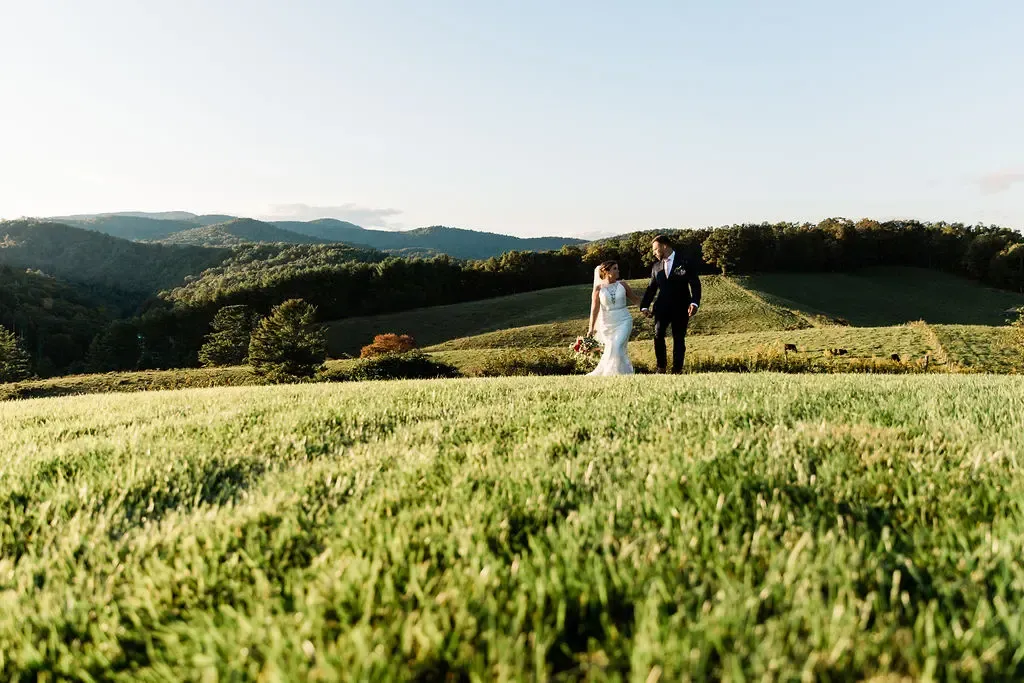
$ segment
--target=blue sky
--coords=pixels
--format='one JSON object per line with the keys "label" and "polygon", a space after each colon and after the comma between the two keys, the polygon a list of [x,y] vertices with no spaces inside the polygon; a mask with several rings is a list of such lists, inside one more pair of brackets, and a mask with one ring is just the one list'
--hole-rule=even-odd
{"label": "blue sky", "polygon": [[440,224],[521,235],[616,233],[634,230],[843,216],[981,222],[1024,228],[1024,3],[1017,0],[847,2],[724,0],[720,2],[484,2],[300,2],[39,0],[0,3],[0,218],[125,210],[181,210],[301,218],[336,216],[370,227],[408,228]]}

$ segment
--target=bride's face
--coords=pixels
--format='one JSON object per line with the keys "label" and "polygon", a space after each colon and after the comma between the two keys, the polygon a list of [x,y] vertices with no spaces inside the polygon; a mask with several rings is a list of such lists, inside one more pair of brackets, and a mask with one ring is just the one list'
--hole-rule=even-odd
{"label": "bride's face", "polygon": [[610,282],[616,282],[619,278],[619,269],[618,265],[614,265],[606,271],[607,273],[607,280]]}

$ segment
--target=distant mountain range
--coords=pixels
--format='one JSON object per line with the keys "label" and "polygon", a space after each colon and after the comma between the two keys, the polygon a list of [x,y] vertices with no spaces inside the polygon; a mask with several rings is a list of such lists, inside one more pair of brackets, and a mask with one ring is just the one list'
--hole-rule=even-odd
{"label": "distant mountain range", "polygon": [[344,221],[333,219],[321,219],[310,221],[262,221],[225,215],[198,215],[187,212],[175,211],[158,213],[126,212],[49,217],[43,220],[79,227],[132,241],[212,247],[227,247],[250,243],[280,242],[298,244],[343,242],[354,246],[371,248],[401,256],[429,256],[445,254],[462,259],[485,259],[510,251],[541,251],[556,250],[565,245],[585,244],[588,240],[563,237],[524,238],[485,232],[441,226],[434,226],[405,231],[372,230]]}
{"label": "distant mountain range", "polygon": [[256,243],[276,243],[311,244],[338,241],[317,238],[282,228],[272,224],[246,218],[237,218],[222,222],[178,231],[159,239],[159,243],[170,244],[215,247],[230,247]]}

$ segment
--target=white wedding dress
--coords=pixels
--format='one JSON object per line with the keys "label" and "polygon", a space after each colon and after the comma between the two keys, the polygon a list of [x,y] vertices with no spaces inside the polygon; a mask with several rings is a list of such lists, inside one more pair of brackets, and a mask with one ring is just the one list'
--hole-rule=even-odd
{"label": "white wedding dress", "polygon": [[609,285],[603,285],[599,291],[600,308],[595,327],[595,338],[604,345],[603,353],[598,365],[589,375],[598,376],[631,375],[634,371],[628,353],[628,343],[633,325],[632,316],[627,308],[626,291],[622,284],[617,281]]}

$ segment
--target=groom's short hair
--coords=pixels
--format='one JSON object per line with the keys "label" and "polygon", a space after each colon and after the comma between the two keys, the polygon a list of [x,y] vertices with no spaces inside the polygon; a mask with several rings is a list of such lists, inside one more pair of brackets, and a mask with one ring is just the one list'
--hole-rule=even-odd
{"label": "groom's short hair", "polygon": [[671,239],[667,236],[663,234],[658,234],[652,241],[674,249],[674,245]]}

